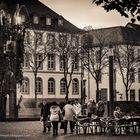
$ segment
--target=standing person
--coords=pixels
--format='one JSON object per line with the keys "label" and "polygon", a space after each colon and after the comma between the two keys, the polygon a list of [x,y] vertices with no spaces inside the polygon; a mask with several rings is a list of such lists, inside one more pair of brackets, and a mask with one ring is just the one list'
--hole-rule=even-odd
{"label": "standing person", "polygon": [[50,108],[50,121],[52,122],[53,128],[53,136],[57,136],[58,134],[58,126],[60,114],[61,114],[61,110],[58,104],[54,101],[53,103],[52,101],[52,106]]}
{"label": "standing person", "polygon": [[105,106],[103,101],[102,100],[98,100],[100,101],[97,103],[97,116],[99,117],[103,117],[105,109]]}
{"label": "standing person", "polygon": [[92,116],[93,112],[94,104],[93,103],[93,99],[89,99],[88,103],[87,104],[87,116],[90,117]]}
{"label": "standing person", "polygon": [[67,127],[69,121],[71,133],[73,133],[74,129],[74,116],[76,116],[76,112],[73,105],[72,106],[71,101],[67,101],[69,102],[64,106],[65,115],[64,113],[64,119],[63,117],[64,121],[64,133],[67,134]]}
{"label": "standing person", "polygon": [[96,110],[97,110],[95,101],[93,99],[93,115],[97,116],[96,115]]}
{"label": "standing person", "polygon": [[[40,114],[41,118],[41,121],[43,121],[43,132],[46,132],[46,123],[48,120],[49,114],[50,116],[50,110],[49,112],[50,108],[50,104],[48,103],[45,102],[47,101],[43,101],[41,104],[41,116]],[[51,127],[52,126],[48,126],[48,131],[50,131]]]}
{"label": "standing person", "polygon": [[79,99],[75,99],[74,104],[73,105],[76,112],[76,116],[80,116],[81,114],[81,109],[82,111],[81,105],[78,100]]}

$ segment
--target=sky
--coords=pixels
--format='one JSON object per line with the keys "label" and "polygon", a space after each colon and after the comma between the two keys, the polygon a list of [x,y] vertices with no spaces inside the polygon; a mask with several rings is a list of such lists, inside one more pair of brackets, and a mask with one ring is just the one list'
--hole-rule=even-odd
{"label": "sky", "polygon": [[119,26],[125,26],[131,20],[128,18],[123,17],[116,11],[106,12],[103,8],[92,4],[92,0],[39,0],[54,11],[60,15],[61,15],[67,20],[76,26],[82,29],[86,26],[92,26],[93,29],[98,28],[110,27]]}

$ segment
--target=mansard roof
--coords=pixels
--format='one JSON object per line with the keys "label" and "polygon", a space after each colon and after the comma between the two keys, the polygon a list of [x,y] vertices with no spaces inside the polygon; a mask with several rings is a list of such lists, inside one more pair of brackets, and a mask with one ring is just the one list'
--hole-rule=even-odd
{"label": "mansard roof", "polygon": [[63,26],[58,26],[58,24],[48,25],[40,25],[42,24],[34,25],[33,24],[31,25],[37,29],[40,29],[53,31],[60,32],[75,32],[73,33],[81,32],[81,29],[78,28],[74,25],[68,21],[63,17],[55,12],[51,9],[39,1],[37,0],[1,0],[5,3],[6,3],[7,8],[10,13],[14,13],[16,11],[14,11],[16,7],[16,4],[23,5],[25,5],[26,6],[30,16],[34,15],[41,16],[39,17],[43,16],[50,17],[52,19],[62,19],[63,21]]}
{"label": "mansard roof", "polygon": [[129,23],[124,27],[125,26],[120,26],[105,28],[97,29],[90,31],[90,33],[93,37],[93,41],[95,46],[102,45],[99,43],[102,43],[104,45],[122,45],[127,44],[136,45],[140,45],[140,25]]}

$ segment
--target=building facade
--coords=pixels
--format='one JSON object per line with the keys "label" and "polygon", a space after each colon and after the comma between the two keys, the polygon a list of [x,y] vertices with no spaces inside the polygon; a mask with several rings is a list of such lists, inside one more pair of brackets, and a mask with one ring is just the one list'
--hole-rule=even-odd
{"label": "building facade", "polygon": [[[139,72],[139,64],[140,36],[139,38],[140,30],[140,25],[139,25],[128,23],[124,28],[123,26],[113,27],[108,28],[96,29],[88,33],[93,36],[93,43],[98,49],[100,45],[103,47],[108,49],[108,51],[106,54],[106,59],[110,60],[109,59],[109,46],[111,45],[113,49],[113,62],[114,60],[113,67],[113,82],[112,80],[114,87],[114,101],[125,101],[127,100],[126,95],[126,88],[124,84],[125,83],[126,85],[128,80],[128,88],[130,85],[130,89],[128,91],[128,101],[140,101],[140,84],[139,77],[140,79]],[[107,65],[101,72],[101,79],[99,83],[100,97],[101,99],[105,101],[109,101],[110,100],[109,95],[110,97],[109,88],[109,65]],[[89,83],[89,85],[87,85],[87,93],[89,92],[90,97],[88,98],[92,98],[96,100],[96,84],[95,80],[92,75],[90,75],[87,84]],[[120,68],[116,60],[117,60],[117,53],[120,55],[121,59],[119,58],[121,65],[123,67],[120,71]],[[129,67],[127,69],[126,64],[127,62],[130,66]],[[127,71],[130,75],[127,77],[126,75]],[[125,60],[129,60],[130,58],[130,63],[129,63]],[[129,56],[125,55],[129,53]],[[128,69],[131,70],[128,72]],[[119,51],[119,53],[117,52],[115,51]],[[88,71],[87,74],[85,75],[88,75]]]}
{"label": "building facade", "polygon": [[[81,39],[82,31],[78,28],[46,6],[37,0],[31,1],[26,0],[24,1],[18,1],[19,5],[23,4],[26,5],[30,18],[29,17],[30,26],[26,29],[24,42],[24,46],[25,52],[23,66],[23,80],[21,85],[17,84],[17,105],[19,106],[18,113],[19,117],[38,117],[40,114],[40,110],[39,106],[42,101],[52,102],[53,101],[61,102],[65,102],[65,99],[67,91],[65,79],[66,78],[68,83],[66,84],[69,86],[68,90],[68,99],[79,99],[81,102],[81,79],[82,81],[81,72],[81,63],[77,56],[76,59],[76,52],[80,50],[81,44]],[[63,56],[67,57],[67,61],[65,63]],[[24,22],[24,12],[21,20]],[[68,49],[70,46],[73,50]],[[7,107],[9,102],[7,100]],[[65,76],[64,73],[64,68],[65,70]]]}

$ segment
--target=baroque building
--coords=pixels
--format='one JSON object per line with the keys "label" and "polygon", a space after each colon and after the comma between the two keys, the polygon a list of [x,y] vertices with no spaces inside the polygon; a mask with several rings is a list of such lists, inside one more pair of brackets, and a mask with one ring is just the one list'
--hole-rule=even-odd
{"label": "baroque building", "polygon": [[[89,30],[89,35],[93,36],[92,37],[93,46],[96,48],[94,56],[96,56],[95,62],[94,66],[98,65],[99,61],[104,62],[104,63],[109,60],[109,46],[112,46],[113,54],[113,77],[114,97],[114,101],[140,101],[140,68],[139,64],[140,48],[140,25],[129,23],[125,26],[121,26],[105,28],[97,29],[90,31]],[[105,101],[109,101],[109,70],[109,65],[101,64],[101,67],[103,67],[100,72],[99,89],[99,98]],[[87,89],[89,89],[87,92],[90,97],[96,100],[96,90],[97,88],[95,78],[90,74],[88,81],[89,85]],[[99,54],[102,53],[101,49],[102,51],[102,47],[107,52],[103,54],[105,55],[105,59],[103,61],[103,55]]]}
{"label": "baroque building", "polygon": [[[40,115],[40,111],[39,104],[44,100],[50,102],[54,100],[58,102],[65,101],[66,95],[67,93],[67,98],[73,99],[77,98],[77,99],[81,100],[81,63],[77,56],[81,46],[81,39],[82,31],[78,28],[72,24],[63,17],[52,10],[37,0],[15,0],[11,2],[7,1],[7,6],[10,5],[14,10],[17,4],[26,6],[26,13],[21,10],[21,20],[24,24],[25,20],[25,16],[28,17],[28,25],[25,31],[24,46],[23,76],[22,84],[17,84],[17,88],[16,93],[17,99],[18,113],[18,117],[37,117]],[[7,99],[7,111],[9,108],[9,96]],[[65,83],[67,78],[67,84]],[[6,114],[8,115],[8,110]]]}

